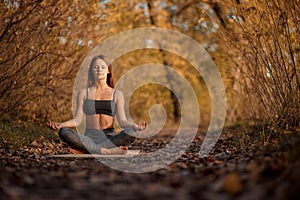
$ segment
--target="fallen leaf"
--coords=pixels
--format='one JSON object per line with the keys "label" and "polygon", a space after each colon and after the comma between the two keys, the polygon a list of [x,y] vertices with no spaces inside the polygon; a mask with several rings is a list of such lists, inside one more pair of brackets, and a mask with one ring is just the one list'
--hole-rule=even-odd
{"label": "fallen leaf", "polygon": [[223,190],[224,190],[229,193],[234,194],[232,195],[240,193],[242,190],[242,184],[239,175],[235,172],[231,172],[233,173],[228,174],[223,181],[222,186]]}

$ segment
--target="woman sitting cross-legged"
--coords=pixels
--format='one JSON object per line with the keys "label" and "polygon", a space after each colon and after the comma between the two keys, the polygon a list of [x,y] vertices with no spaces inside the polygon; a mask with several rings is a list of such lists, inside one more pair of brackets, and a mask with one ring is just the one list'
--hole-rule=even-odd
{"label": "woman sitting cross-legged", "polygon": [[[77,99],[77,107],[74,119],[61,123],[51,121],[47,122],[48,127],[54,130],[59,130],[59,135],[62,141],[68,144],[71,148],[73,152],[107,154],[126,154],[128,149],[127,146],[131,144],[135,139],[138,131],[144,130],[148,124],[145,122],[137,124],[127,121],[124,109],[124,97],[122,92],[114,89],[114,85],[112,75],[112,68],[104,55],[94,56],[90,64],[88,75],[88,88],[79,91]],[[86,115],[86,130],[84,135],[77,133],[70,128],[75,127],[82,122],[84,114]],[[114,124],[114,117],[116,117],[118,124],[123,130],[117,134],[113,126]]]}

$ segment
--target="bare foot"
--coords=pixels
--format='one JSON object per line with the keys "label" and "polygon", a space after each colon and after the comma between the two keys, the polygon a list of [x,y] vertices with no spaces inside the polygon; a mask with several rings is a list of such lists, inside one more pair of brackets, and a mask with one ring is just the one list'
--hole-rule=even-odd
{"label": "bare foot", "polygon": [[120,147],[110,148],[111,149],[105,148],[101,148],[100,150],[100,154],[105,155],[123,155],[127,153],[128,147],[126,146],[118,146]]}
{"label": "bare foot", "polygon": [[70,147],[70,152],[73,154],[86,154],[89,152],[85,151],[82,151],[71,148]]}

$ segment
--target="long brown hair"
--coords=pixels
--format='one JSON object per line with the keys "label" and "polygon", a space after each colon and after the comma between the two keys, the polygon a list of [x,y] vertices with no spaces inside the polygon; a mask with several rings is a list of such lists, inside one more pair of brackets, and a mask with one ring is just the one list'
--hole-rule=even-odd
{"label": "long brown hair", "polygon": [[88,87],[95,85],[95,79],[93,73],[93,68],[95,63],[97,59],[101,59],[102,60],[108,65],[108,69],[109,73],[107,74],[107,78],[106,82],[110,87],[114,88],[114,83],[113,79],[112,68],[111,64],[109,60],[106,56],[102,55],[94,56],[91,62],[89,67],[88,78]]}

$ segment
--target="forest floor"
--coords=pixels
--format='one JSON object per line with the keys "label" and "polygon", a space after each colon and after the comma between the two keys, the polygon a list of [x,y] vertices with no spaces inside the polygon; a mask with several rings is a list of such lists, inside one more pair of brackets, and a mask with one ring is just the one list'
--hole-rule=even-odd
{"label": "forest floor", "polygon": [[[12,147],[2,138],[0,145],[0,199],[139,199],[252,199],[300,199],[300,185],[299,181],[300,175],[300,141],[299,132],[287,133],[279,139],[271,134],[266,144],[261,141],[266,141],[265,135],[255,129],[235,128],[229,128],[224,130],[213,150],[206,158],[199,158],[199,150],[205,134],[199,132],[192,144],[179,159],[166,167],[153,172],[143,173],[132,173],[124,172],[113,169],[94,158],[53,158],[48,155],[69,153],[68,147],[57,139],[33,140],[29,145],[18,147]],[[130,149],[140,149],[143,153],[154,152],[173,138],[166,134],[145,139],[137,139]],[[3,126],[0,134],[5,135]]]}

